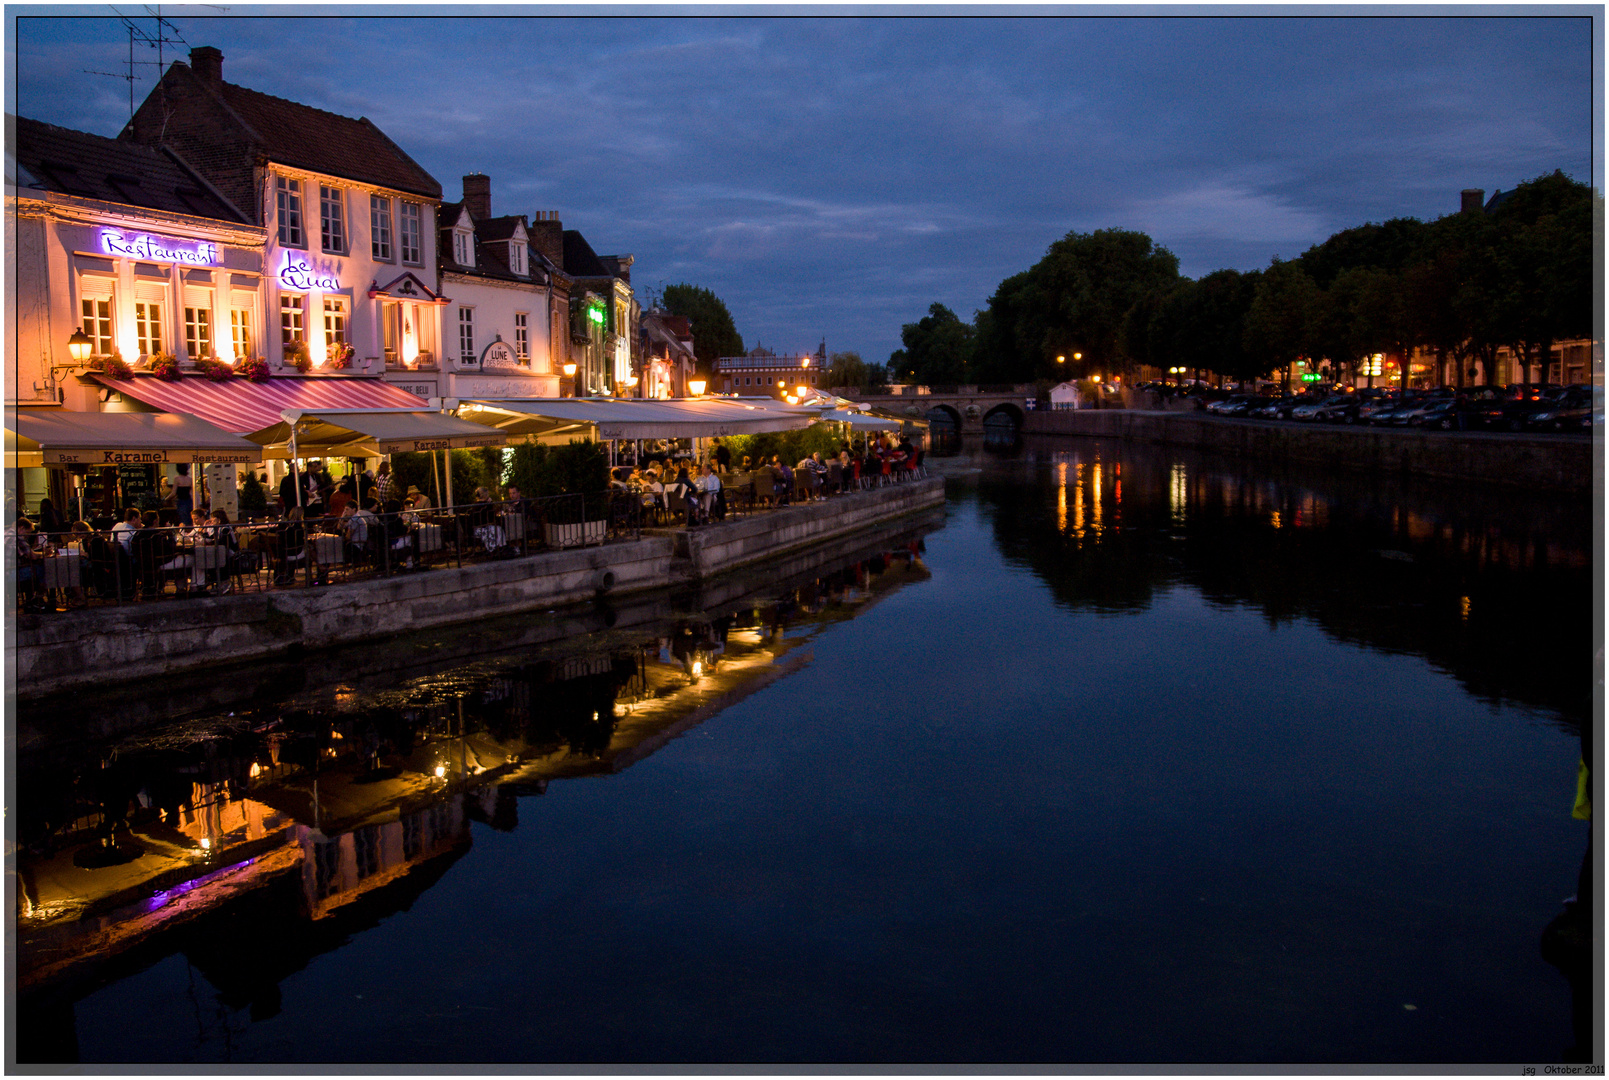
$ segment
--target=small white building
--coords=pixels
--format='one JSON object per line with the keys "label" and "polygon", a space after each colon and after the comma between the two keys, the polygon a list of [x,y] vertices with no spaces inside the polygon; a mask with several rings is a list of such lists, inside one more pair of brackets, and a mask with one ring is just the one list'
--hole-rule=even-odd
{"label": "small white building", "polygon": [[464,201],[441,206],[439,240],[440,294],[451,299],[441,310],[440,340],[446,344],[439,396],[466,398],[548,398],[560,396],[562,368],[568,357],[569,294],[567,276],[534,248],[528,219],[523,215],[492,217],[490,179],[480,173],[463,177]]}
{"label": "small white building", "polygon": [[1052,388],[1050,394],[1052,410],[1066,410],[1082,408],[1084,403],[1083,396],[1074,382],[1065,381]]}

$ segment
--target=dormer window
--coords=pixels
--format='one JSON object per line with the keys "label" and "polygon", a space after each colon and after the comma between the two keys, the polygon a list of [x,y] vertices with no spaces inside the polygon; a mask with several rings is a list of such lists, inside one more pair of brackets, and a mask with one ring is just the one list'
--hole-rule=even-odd
{"label": "dormer window", "polygon": [[465,229],[455,229],[453,233],[454,255],[455,262],[461,266],[470,267],[474,266],[473,248],[470,231]]}
{"label": "dormer window", "polygon": [[509,244],[510,262],[510,269],[514,274],[524,276],[527,272],[526,262],[527,254],[527,245],[518,241],[514,241]]}

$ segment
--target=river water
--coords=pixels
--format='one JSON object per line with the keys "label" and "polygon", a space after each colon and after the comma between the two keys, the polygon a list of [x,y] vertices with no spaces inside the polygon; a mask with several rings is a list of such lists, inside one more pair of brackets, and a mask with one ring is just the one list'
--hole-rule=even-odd
{"label": "river water", "polygon": [[20,706],[17,718],[19,1060],[115,1063],[1546,1063],[1572,1054],[1572,989],[1538,944],[1577,882],[1588,826],[1570,815],[1594,677],[1591,508],[1498,492],[1251,469],[1170,449],[1069,440],[950,460],[947,513],[903,533],[683,595],[521,617],[191,680]]}

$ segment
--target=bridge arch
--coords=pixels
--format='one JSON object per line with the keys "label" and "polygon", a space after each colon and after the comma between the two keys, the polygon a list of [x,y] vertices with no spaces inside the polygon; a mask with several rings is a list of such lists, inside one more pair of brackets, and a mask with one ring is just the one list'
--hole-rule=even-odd
{"label": "bridge arch", "polygon": [[926,417],[934,434],[938,435],[941,429],[947,429],[947,434],[959,435],[962,427],[962,416],[956,408],[947,404],[936,404],[927,410]]}
{"label": "bridge arch", "polygon": [[1012,403],[999,403],[984,414],[982,421],[986,437],[1015,440],[1021,433],[1025,420],[1025,415],[1022,408]]}

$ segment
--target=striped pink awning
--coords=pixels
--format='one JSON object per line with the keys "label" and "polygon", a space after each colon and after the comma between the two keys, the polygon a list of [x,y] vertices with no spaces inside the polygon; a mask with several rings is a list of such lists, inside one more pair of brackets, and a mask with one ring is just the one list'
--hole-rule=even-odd
{"label": "striped pink awning", "polygon": [[242,434],[257,431],[280,422],[282,410],[419,409],[426,407],[424,400],[396,386],[373,378],[318,377],[314,378],[273,377],[260,384],[241,377],[216,383],[200,375],[187,374],[172,383],[149,375],[122,379],[96,374],[98,383],[162,411],[194,415],[228,432]]}

